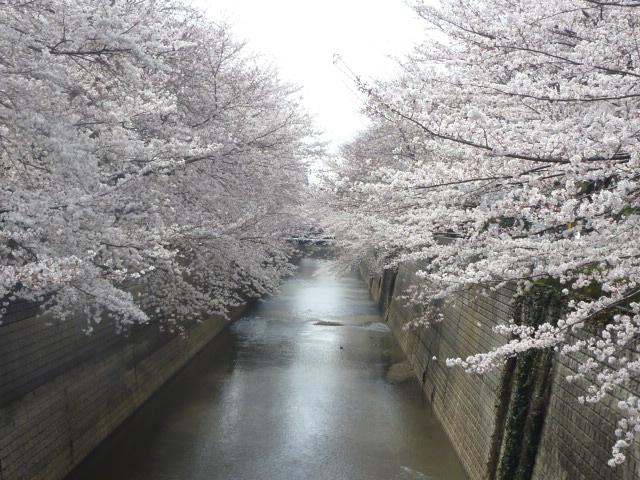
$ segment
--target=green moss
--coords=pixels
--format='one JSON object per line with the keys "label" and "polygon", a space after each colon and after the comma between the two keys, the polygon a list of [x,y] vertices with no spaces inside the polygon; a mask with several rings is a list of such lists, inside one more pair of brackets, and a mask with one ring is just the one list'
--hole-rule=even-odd
{"label": "green moss", "polygon": [[535,352],[535,357],[532,361],[532,382],[529,399],[529,412],[524,427],[522,449],[518,468],[515,478],[522,479],[530,479],[533,473],[535,463],[535,459],[540,441],[551,387],[550,374],[553,355],[550,350]]}
{"label": "green moss", "polygon": [[640,215],[640,208],[631,206],[629,205],[630,206],[626,206],[621,210],[620,215],[623,216]]}
{"label": "green moss", "polygon": [[500,384],[500,391],[496,413],[495,425],[491,443],[491,447],[487,471],[488,473],[487,478],[492,480],[496,478],[500,460],[501,449],[503,444],[505,427],[511,396],[511,391],[516,364],[516,358],[509,358],[503,369]]}
{"label": "green moss", "polygon": [[511,393],[509,409],[504,433],[501,458],[498,479],[515,479],[518,470],[524,438],[525,429],[530,403],[530,389],[532,381],[530,374],[531,365],[534,359],[535,353],[528,352],[520,356],[517,360]]}
{"label": "green moss", "polygon": [[[510,397],[502,434],[501,452],[498,471],[494,478],[502,480],[529,480],[532,475],[545,417],[550,390],[550,372],[552,364],[553,353],[548,350],[535,350],[522,353],[516,358],[514,371],[510,381]],[[562,303],[559,289],[551,281],[537,286],[528,294],[517,301],[514,308],[517,323],[525,325],[538,326],[545,322],[554,321],[559,317]]]}

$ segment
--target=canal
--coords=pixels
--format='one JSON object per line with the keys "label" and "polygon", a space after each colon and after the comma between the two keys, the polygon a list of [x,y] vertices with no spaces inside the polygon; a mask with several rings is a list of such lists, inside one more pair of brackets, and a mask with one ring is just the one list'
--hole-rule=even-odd
{"label": "canal", "polygon": [[417,381],[390,382],[386,374],[391,365],[402,360],[400,351],[361,281],[355,276],[336,278],[329,270],[327,260],[304,259],[296,276],[288,280],[276,296],[258,304],[250,315],[234,323],[222,333],[79,466],[67,480],[218,480],[300,480],[452,480],[467,478],[443,430],[425,405]]}

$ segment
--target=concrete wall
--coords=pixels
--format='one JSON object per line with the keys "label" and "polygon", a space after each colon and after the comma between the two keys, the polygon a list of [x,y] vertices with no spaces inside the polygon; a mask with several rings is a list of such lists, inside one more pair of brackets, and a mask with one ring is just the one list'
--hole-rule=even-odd
{"label": "concrete wall", "polygon": [[[61,479],[222,329],[228,321],[218,317],[210,317],[188,327],[185,337],[161,332],[157,324],[134,327],[125,334],[117,334],[112,323],[105,322],[97,326],[91,336],[84,333],[85,321],[81,318],[59,322],[38,313],[32,306],[22,305],[13,308],[0,327],[0,480],[37,479]],[[231,314],[237,318],[243,312],[241,308]]]}
{"label": "concrete wall", "polygon": [[[419,286],[424,280],[415,277],[418,265],[400,265],[395,271],[387,270],[381,276],[365,261],[361,266],[361,274],[368,284],[373,297],[383,308],[385,318],[407,355],[431,408],[442,424],[472,480],[501,479],[569,480],[578,479],[593,480],[640,479],[640,440],[631,448],[626,465],[613,469],[607,466],[615,425],[613,405],[580,405],[577,401],[581,386],[566,383],[565,376],[576,369],[578,359],[561,357],[550,352],[538,352],[507,362],[503,368],[484,375],[467,374],[460,369],[447,367],[444,360],[449,357],[465,357],[471,354],[485,352],[508,340],[492,332],[492,327],[513,317],[513,290],[503,289],[486,296],[467,291],[447,300],[441,308],[445,319],[428,329],[408,329],[404,326],[421,315],[420,309],[399,298],[408,286]],[[640,385],[636,382],[630,387],[640,396]]]}
{"label": "concrete wall", "polygon": [[[580,405],[576,400],[577,396],[586,394],[584,387],[579,384],[566,382],[566,376],[577,373],[578,364],[584,362],[586,355],[577,353],[568,358],[559,356],[554,359],[552,386],[552,393],[537,457],[535,479],[578,480],[582,479],[625,480],[640,479],[640,438],[636,438],[634,445],[627,452],[627,461],[623,466],[611,468],[605,464],[611,454],[611,445],[616,441],[613,431],[616,425],[616,418],[613,404],[622,399],[623,390],[614,393],[615,400],[602,404],[590,404]],[[629,387],[629,392],[640,397],[640,382],[635,378]]]}

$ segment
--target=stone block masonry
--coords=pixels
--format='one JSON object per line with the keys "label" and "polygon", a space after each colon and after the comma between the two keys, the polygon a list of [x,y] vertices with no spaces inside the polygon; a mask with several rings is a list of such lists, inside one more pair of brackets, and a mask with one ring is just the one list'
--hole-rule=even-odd
{"label": "stone block masonry", "polygon": [[[506,322],[516,314],[513,290],[506,288],[488,295],[479,295],[469,290],[445,301],[440,309],[445,319],[429,328],[404,328],[423,314],[420,307],[408,304],[401,296],[410,287],[418,287],[426,281],[414,275],[421,268],[415,264],[402,264],[396,269],[377,273],[366,260],[360,267],[362,277],[367,283],[374,300],[380,304],[386,320],[404,351],[421,386],[430,408],[440,421],[472,480],[628,480],[640,478],[640,440],[628,450],[626,464],[612,469],[607,464],[613,443],[616,418],[613,404],[580,405],[576,397],[585,393],[580,385],[567,383],[565,377],[577,368],[580,356],[565,357],[553,352],[531,352],[509,361],[501,368],[483,375],[469,374],[458,368],[446,367],[445,358],[464,357],[493,349],[508,340],[492,331],[494,325]],[[553,298],[537,297],[522,309],[522,316],[544,318],[553,314]],[[630,388],[640,395],[640,383],[634,383]]]}
{"label": "stone block masonry", "polygon": [[[60,480],[225,327],[228,321],[216,315],[188,326],[184,336],[163,332],[153,323],[135,326],[125,333],[119,335],[111,322],[104,322],[96,326],[92,335],[85,334],[86,320],[75,318],[60,322],[43,315],[30,305],[15,305],[0,327],[0,480]],[[243,313],[244,307],[231,312],[234,319]]]}
{"label": "stone block masonry", "polygon": [[[586,360],[584,354],[576,353],[569,357],[555,357],[551,374],[552,390],[537,456],[535,475],[535,479],[546,479],[571,480],[575,479],[632,480],[640,479],[640,442],[638,438],[626,452],[627,460],[623,466],[611,468],[605,464],[611,453],[611,446],[615,440],[613,432],[616,425],[614,405],[618,400],[622,400],[622,392],[617,392],[609,403],[580,405],[576,400],[577,396],[587,394],[586,390],[579,384],[568,383],[565,377],[576,373],[578,365]],[[640,396],[640,382],[636,379],[629,387],[636,396]]]}

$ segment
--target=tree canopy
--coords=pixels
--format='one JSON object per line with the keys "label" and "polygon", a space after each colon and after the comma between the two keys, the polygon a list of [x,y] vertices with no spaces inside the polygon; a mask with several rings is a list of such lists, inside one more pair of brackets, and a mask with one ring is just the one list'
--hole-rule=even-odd
{"label": "tree canopy", "polygon": [[[306,179],[305,159],[314,153],[311,122],[300,106],[296,88],[279,80],[276,71],[234,39],[226,26],[214,23],[179,0],[20,0],[0,3],[0,259],[0,295],[4,308],[18,300],[41,302],[42,307],[62,318],[82,308],[91,323],[108,315],[120,325],[147,321],[150,312],[173,325],[206,312],[221,312],[248,296],[270,292],[290,269],[286,233],[295,226],[292,216]],[[144,301],[134,301],[131,284],[145,292]]]}
{"label": "tree canopy", "polygon": [[436,5],[414,2],[415,11],[424,19],[432,34],[402,62],[402,75],[389,82],[369,82],[353,74],[353,79],[367,98],[366,110],[372,126],[346,146],[322,185],[322,203],[328,205],[327,215],[346,251],[358,258],[373,249],[391,261],[426,261],[422,275],[428,280],[429,290],[413,297],[417,303],[445,297],[468,287],[495,289],[514,283],[522,294],[533,288],[555,288],[562,295],[567,310],[563,316],[533,327],[510,322],[497,330],[513,339],[500,348],[463,359],[449,359],[449,363],[479,373],[503,364],[506,359],[529,349],[556,349],[563,354],[584,353],[579,374],[569,380],[586,382],[588,394],[580,401],[595,402],[606,400],[615,389],[629,392],[617,406],[620,416],[610,465],[620,464],[640,425],[638,399],[630,385],[639,375],[640,293],[640,51],[639,47],[640,5],[637,1],[555,0],[442,0]]}

